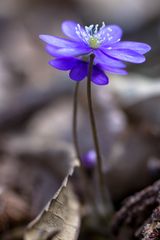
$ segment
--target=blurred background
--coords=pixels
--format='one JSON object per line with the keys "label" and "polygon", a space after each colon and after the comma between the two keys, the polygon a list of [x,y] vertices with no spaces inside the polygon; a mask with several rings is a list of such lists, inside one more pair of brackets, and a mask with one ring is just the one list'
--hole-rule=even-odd
{"label": "blurred background", "polygon": [[[94,101],[100,140],[104,158],[104,170],[106,174],[106,180],[115,203],[119,204],[125,197],[139,190],[158,179],[160,172],[160,48],[160,0],[51,0],[0,0],[0,190],[0,202],[7,204],[7,210],[0,212],[0,227],[4,239],[12,239],[7,231],[10,227],[23,222],[27,223],[36,216],[59,186],[59,182],[64,176],[63,165],[55,161],[66,158],[65,149],[72,148],[71,124],[72,120],[72,96],[75,82],[70,81],[67,73],[51,68],[47,63],[50,58],[44,50],[44,46],[37,36],[41,34],[50,34],[63,37],[61,30],[61,22],[68,19],[87,25],[99,23],[114,24],[120,25],[124,31],[123,39],[145,42],[151,45],[152,51],[147,54],[145,63],[138,65],[128,65],[129,74],[125,77],[110,75],[110,85],[103,87],[93,87]],[[79,138],[81,142],[81,150],[83,154],[93,148],[90,129],[88,120],[85,87],[85,81],[82,82],[80,92],[79,117]]]}

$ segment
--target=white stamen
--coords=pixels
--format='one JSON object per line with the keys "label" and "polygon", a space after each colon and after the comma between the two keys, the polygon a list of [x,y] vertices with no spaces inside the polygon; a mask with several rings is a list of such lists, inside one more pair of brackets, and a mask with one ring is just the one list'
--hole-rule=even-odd
{"label": "white stamen", "polygon": [[[98,48],[102,42],[104,42],[106,38],[104,28],[105,28],[105,24],[106,23],[102,22],[102,27],[101,25],[100,29],[98,24],[94,25],[93,24],[89,26],[85,26],[84,29],[78,24],[77,25],[75,29],[76,31],[76,33],[80,39],[82,39],[88,46],[88,44],[93,48]],[[110,34],[108,32],[107,37],[110,38],[111,38]],[[111,28],[109,31],[112,30]]]}
{"label": "white stamen", "polygon": [[105,27],[105,22],[102,22],[102,27],[101,25],[100,31],[104,29]]}
{"label": "white stamen", "polygon": [[95,27],[94,34],[97,34],[98,32],[98,26],[100,25],[96,24]]}

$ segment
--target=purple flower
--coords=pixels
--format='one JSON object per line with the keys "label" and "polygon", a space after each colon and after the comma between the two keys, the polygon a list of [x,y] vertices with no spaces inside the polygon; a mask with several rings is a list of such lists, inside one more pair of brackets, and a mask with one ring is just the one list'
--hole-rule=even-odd
{"label": "purple flower", "polygon": [[127,74],[127,71],[125,69],[126,65],[122,61],[134,63],[143,63],[145,60],[144,54],[148,52],[151,48],[150,46],[144,43],[135,42],[127,41],[120,41],[122,36],[122,30],[119,26],[115,25],[110,25],[106,26],[103,22],[101,28],[97,25],[90,25],[89,27],[85,26],[84,28],[79,24],[75,22],[70,21],[66,21],[62,23],[62,30],[65,35],[71,39],[66,39],[53,36],[49,35],[40,35],[40,39],[47,43],[46,48],[47,52],[52,56],[56,58],[48,63],[54,67],[58,69],[66,71],[70,69],[70,77],[72,80],[79,81],[85,78],[87,75],[89,60],[89,54],[94,54],[95,55],[93,71],[92,76],[92,81],[96,84],[103,85],[108,83],[108,78],[105,74],[104,71],[112,73],[122,74]]}
{"label": "purple flower", "polygon": [[90,151],[86,152],[82,158],[82,162],[84,166],[88,169],[91,169],[95,167],[97,161],[96,158],[96,152],[93,150],[88,150]]}

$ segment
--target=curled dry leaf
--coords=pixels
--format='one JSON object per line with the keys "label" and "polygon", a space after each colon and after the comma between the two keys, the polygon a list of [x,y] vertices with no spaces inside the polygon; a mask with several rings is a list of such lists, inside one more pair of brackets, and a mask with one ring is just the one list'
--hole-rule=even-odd
{"label": "curled dry leaf", "polygon": [[80,225],[80,207],[77,199],[72,189],[70,182],[70,175],[72,175],[73,167],[69,174],[64,180],[61,186],[54,196],[44,209],[40,215],[29,225],[26,231],[24,238],[26,240],[63,240],[76,240],[78,236]]}

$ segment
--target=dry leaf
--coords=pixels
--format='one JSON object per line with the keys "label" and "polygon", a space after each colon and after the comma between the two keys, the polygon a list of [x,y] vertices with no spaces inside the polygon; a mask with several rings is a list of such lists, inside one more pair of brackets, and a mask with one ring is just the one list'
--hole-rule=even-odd
{"label": "dry leaf", "polygon": [[80,210],[78,201],[73,191],[68,178],[72,173],[73,169],[69,174],[64,180],[60,188],[56,193],[52,199],[47,205],[40,215],[29,225],[24,237],[25,240],[76,240],[78,236],[80,224]]}

